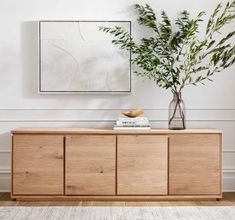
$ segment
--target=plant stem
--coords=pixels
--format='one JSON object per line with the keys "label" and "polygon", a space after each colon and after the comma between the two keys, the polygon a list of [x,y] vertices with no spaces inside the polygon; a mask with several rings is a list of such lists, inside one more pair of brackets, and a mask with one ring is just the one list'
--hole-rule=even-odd
{"label": "plant stem", "polygon": [[174,108],[174,111],[170,119],[169,120],[168,126],[169,124],[169,127],[171,123],[175,116],[177,108],[178,103],[179,105],[179,100],[178,95],[179,94],[175,93],[177,97],[177,101]]}
{"label": "plant stem", "polygon": [[175,116],[177,108],[177,106],[179,106],[180,116],[182,120],[183,128],[184,130],[185,128],[185,117],[182,109],[180,105],[180,100],[181,100],[180,96],[180,92],[175,92],[176,98],[177,99],[174,109],[173,113],[170,119],[169,118],[168,126],[170,127],[171,124]]}
{"label": "plant stem", "polygon": [[183,128],[184,130],[185,128],[185,117],[180,105],[179,103],[180,115],[182,120]]}

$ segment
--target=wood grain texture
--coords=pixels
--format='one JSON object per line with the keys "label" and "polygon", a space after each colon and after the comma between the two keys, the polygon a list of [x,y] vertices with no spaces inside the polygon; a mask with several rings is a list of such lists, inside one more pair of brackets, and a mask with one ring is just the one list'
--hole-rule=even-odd
{"label": "wood grain texture", "polygon": [[161,195],[167,194],[168,179],[168,137],[166,136],[150,135],[146,136],[140,135],[118,135],[117,154],[117,191],[118,195]]}
{"label": "wood grain texture", "polygon": [[71,136],[66,136],[66,190],[65,188],[66,195],[115,195],[115,163],[116,141],[116,137],[111,135],[73,135]]}
{"label": "wood grain texture", "polygon": [[[80,129],[74,129],[70,135],[71,130],[59,129],[59,134],[56,128],[47,133],[47,129],[39,130],[35,129],[36,133],[25,134],[21,133],[13,134],[12,175],[12,198],[23,199],[54,199],[109,200],[170,200],[193,199],[214,199],[222,197],[221,180],[222,133],[218,130],[187,130],[174,132],[166,130],[139,131],[133,131],[121,133],[112,130]],[[66,135],[66,143],[63,142]],[[63,157],[65,143],[65,153]]]}
{"label": "wood grain texture", "polygon": [[63,195],[63,136],[55,135],[14,135],[13,138],[14,143],[13,148],[13,160],[12,162],[13,166],[12,193],[15,195]]}
{"label": "wood grain texture", "polygon": [[170,139],[169,150],[169,190],[171,195],[186,195],[221,194],[221,135],[217,134],[182,134],[180,135],[171,135],[169,141]]}
{"label": "wood grain texture", "polygon": [[14,134],[25,134],[23,133],[30,134],[59,134],[109,134],[158,134],[178,134],[203,133],[222,133],[222,131],[217,129],[196,129],[176,130],[161,129],[141,130],[123,130],[103,129],[96,129],[76,128],[19,128],[12,130],[13,135]]}

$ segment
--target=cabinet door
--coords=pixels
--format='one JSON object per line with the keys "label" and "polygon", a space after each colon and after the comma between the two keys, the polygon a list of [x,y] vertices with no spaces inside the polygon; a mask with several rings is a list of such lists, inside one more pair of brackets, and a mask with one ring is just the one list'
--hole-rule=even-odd
{"label": "cabinet door", "polygon": [[74,135],[70,136],[66,136],[66,195],[111,195],[115,194],[115,166],[116,162],[115,158],[116,146],[116,137],[111,135]]}
{"label": "cabinet door", "polygon": [[12,184],[13,188],[12,195],[59,195],[63,194],[63,136],[51,135],[13,135],[13,150],[12,161],[13,167],[12,171],[13,180]]}
{"label": "cabinet door", "polygon": [[168,185],[167,182],[168,176],[167,172],[168,168],[168,136],[146,135],[118,135],[117,160],[117,191],[118,195],[160,195],[167,194]]}
{"label": "cabinet door", "polygon": [[170,194],[175,195],[217,194],[221,194],[221,136],[218,134],[179,134],[170,136],[169,155],[169,190]]}

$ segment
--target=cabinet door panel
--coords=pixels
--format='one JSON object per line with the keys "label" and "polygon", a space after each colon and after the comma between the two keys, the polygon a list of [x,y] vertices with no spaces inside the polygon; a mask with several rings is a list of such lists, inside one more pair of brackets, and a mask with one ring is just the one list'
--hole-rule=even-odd
{"label": "cabinet door panel", "polygon": [[180,195],[213,194],[221,194],[221,138],[220,134],[184,134],[180,135],[170,135],[169,156],[169,183],[170,181],[169,188],[170,194]]}
{"label": "cabinet door panel", "polygon": [[74,135],[70,136],[66,136],[66,195],[111,195],[115,194],[115,169],[116,159],[115,155],[116,149],[116,137],[111,135]]}
{"label": "cabinet door panel", "polygon": [[62,195],[63,193],[63,136],[53,135],[13,135],[13,162],[12,160],[13,167],[13,184],[12,182],[13,190],[13,195]]}
{"label": "cabinet door panel", "polygon": [[117,171],[117,191],[118,195],[154,195],[167,194],[167,187],[168,189],[167,181],[168,177],[167,173],[168,167],[168,136],[146,135],[118,135],[118,149],[117,162],[118,166]]}

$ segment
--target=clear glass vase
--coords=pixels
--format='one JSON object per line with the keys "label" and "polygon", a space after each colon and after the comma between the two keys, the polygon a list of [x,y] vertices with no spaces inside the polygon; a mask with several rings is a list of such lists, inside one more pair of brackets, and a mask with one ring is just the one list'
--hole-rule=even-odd
{"label": "clear glass vase", "polygon": [[173,98],[171,102],[170,101],[169,109],[169,113],[168,128],[174,130],[182,130],[186,128],[185,123],[185,105],[183,99],[182,101],[181,93],[177,92],[176,92],[174,93],[173,94]]}

